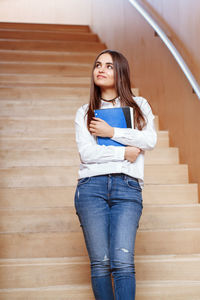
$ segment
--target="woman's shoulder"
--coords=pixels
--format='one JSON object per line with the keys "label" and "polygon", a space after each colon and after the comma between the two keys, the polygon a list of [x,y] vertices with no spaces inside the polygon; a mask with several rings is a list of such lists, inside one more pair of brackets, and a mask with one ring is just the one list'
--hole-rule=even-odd
{"label": "woman's shoulder", "polygon": [[86,115],[89,104],[85,104],[83,105],[77,109],[75,119],[76,123],[78,120],[84,119]]}
{"label": "woman's shoulder", "polygon": [[145,105],[149,103],[148,102],[146,98],[139,96],[134,96],[133,98],[134,100],[140,108]]}
{"label": "woman's shoulder", "polygon": [[147,116],[148,115],[152,115],[153,118],[153,116],[151,107],[146,98],[139,96],[137,97],[133,97],[134,100],[140,108],[143,113]]}
{"label": "woman's shoulder", "polygon": [[77,113],[81,113],[79,114],[83,113],[87,113],[86,112],[88,108],[89,104],[83,104],[82,106],[77,109]]}

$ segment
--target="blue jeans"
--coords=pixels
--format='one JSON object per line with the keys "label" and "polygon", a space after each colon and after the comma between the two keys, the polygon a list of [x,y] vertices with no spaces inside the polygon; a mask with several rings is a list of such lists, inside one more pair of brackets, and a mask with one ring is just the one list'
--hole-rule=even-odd
{"label": "blue jeans", "polygon": [[[124,174],[110,174],[90,177],[79,179],[75,195],[75,207],[83,232],[90,260],[91,268],[91,279],[94,295],[96,300],[135,300],[135,278],[134,255],[135,239],[140,217],[142,212],[142,198],[140,185],[136,179]],[[114,282],[114,290],[113,292],[111,274]]]}

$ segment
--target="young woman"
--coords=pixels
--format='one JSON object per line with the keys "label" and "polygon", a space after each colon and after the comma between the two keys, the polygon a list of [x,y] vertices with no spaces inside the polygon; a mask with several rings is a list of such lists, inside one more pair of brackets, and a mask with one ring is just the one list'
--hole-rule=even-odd
{"label": "young woman", "polygon": [[[84,105],[78,109],[75,120],[76,134],[76,140],[81,161],[78,182],[75,195],[75,207],[83,232],[91,264],[91,279],[95,300],[135,300],[135,283],[134,250],[136,233],[142,211],[142,193],[144,170],[144,151],[153,149],[156,143],[157,137],[154,125],[154,116],[146,99],[139,97],[134,97],[131,91],[128,62],[121,53],[110,50],[105,50],[98,55],[95,61],[92,73],[90,100],[89,104]],[[94,117],[94,109],[127,106],[133,107],[134,113],[135,128],[113,128],[104,121]],[[110,146],[98,145],[96,139],[98,137],[109,137],[125,146]],[[114,289],[112,285],[111,274],[114,282]]]}

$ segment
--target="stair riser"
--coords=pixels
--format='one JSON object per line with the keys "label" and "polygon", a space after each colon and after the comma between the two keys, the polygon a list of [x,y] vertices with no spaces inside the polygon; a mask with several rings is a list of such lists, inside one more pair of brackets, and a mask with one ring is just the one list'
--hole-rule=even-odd
{"label": "stair riser", "polygon": [[[33,187],[56,186],[67,186],[72,185],[76,182],[78,175],[78,167],[67,167],[20,167],[4,169],[0,169],[0,187]],[[188,183],[188,172],[187,165],[157,165],[159,166],[145,165],[145,180],[146,184],[181,184]]]}
{"label": "stair riser", "polygon": [[96,56],[96,52],[95,54],[84,52],[86,53],[81,53],[65,52],[67,53],[61,52],[54,52],[52,53],[48,51],[41,52],[35,51],[30,51],[32,52],[26,51],[1,50],[3,49],[0,50],[0,61],[3,62],[33,62],[37,62],[46,63],[44,62],[53,63],[51,62],[58,63],[64,63],[93,64],[95,60]]}
{"label": "stair riser", "polygon": [[17,82],[6,82],[2,81],[0,84],[0,88],[11,87],[21,87],[28,88],[26,87],[32,88],[39,87],[43,88],[46,87],[53,88],[51,87],[60,88],[76,87],[79,88],[89,88],[89,85],[85,83],[70,83],[66,82],[60,83],[48,82],[50,83],[42,82],[41,80],[41,83],[29,82],[19,83]]}
{"label": "stair riser", "polygon": [[[0,220],[1,218],[0,229],[0,233],[35,232],[80,232],[80,225],[74,209],[72,206],[67,208],[51,208],[31,210],[20,210],[8,211],[0,210]],[[199,217],[200,213],[200,206],[187,207],[158,207],[144,206],[142,217],[140,221],[140,230],[151,230],[191,228],[200,228],[200,221]],[[68,196],[65,201],[68,202]]]}
{"label": "stair riser", "polygon": [[90,77],[81,76],[83,77],[74,76],[76,77],[66,76],[55,76],[54,74],[50,75],[51,74],[45,74],[41,75],[35,74],[28,75],[28,74],[24,75],[20,74],[16,75],[10,74],[3,74],[5,75],[0,75],[0,85],[5,87],[6,86],[12,86],[16,87],[27,86],[35,86],[35,87],[39,86],[44,87],[44,86],[55,87],[71,87],[75,86],[76,88],[81,87],[85,87],[89,88],[90,86],[90,81],[91,81]]}
{"label": "stair riser", "polygon": [[100,52],[105,49],[105,45],[100,43],[92,42],[75,42],[77,41],[71,42],[62,42],[58,41],[54,42],[46,41],[38,41],[9,40],[0,40],[0,49],[9,50],[25,50],[46,51],[58,51],[63,52],[61,51],[74,52],[78,51],[87,52],[91,52],[96,54],[96,55]]}
{"label": "stair riser", "polygon": [[[21,265],[13,266],[2,266],[1,269],[4,276],[1,280],[0,287],[1,289],[10,288],[35,288],[53,286],[76,284],[90,284],[90,268],[88,263],[79,263],[75,264],[61,264],[53,265],[49,264],[45,265],[31,265],[19,266]],[[190,274],[189,281],[199,281],[199,275],[200,261],[169,261],[165,262],[137,261],[136,257],[136,281],[146,280],[151,281],[155,280],[160,281],[164,280],[168,281],[177,280],[183,280],[188,281],[188,274]]]}
{"label": "stair riser", "polygon": [[47,24],[29,23],[23,23],[5,22],[1,22],[0,24],[0,28],[2,29],[6,29],[13,30],[11,29],[18,30],[36,30],[43,31],[58,31],[67,32],[71,31],[78,32],[76,31],[84,32],[88,32],[90,31],[89,26],[85,25],[71,25],[53,24]]}
{"label": "stair riser", "polygon": [[140,225],[140,229],[143,230],[169,229],[194,228],[200,228],[200,206],[187,206],[183,207],[179,206],[164,207],[160,206],[152,206],[154,207],[144,205],[143,213],[141,218]]}
{"label": "stair riser", "polygon": [[[200,286],[187,283],[187,286],[180,284],[170,286],[169,284],[147,285],[143,285],[137,284],[136,300],[167,300],[171,299],[176,300],[186,300],[190,299],[195,300],[199,300]],[[95,300],[90,286],[88,289],[78,287],[78,289],[75,288],[70,290],[61,288],[61,290],[53,289],[43,290],[39,289],[35,291],[34,290],[22,291],[16,291],[16,290],[8,292],[0,292],[0,300],[46,300],[78,300]]]}
{"label": "stair riser", "polygon": [[11,88],[0,88],[0,99],[1,101],[6,100],[36,100],[34,101],[41,100],[64,100],[66,101],[74,99],[74,102],[80,99],[81,99],[81,103],[87,103],[89,98],[89,89],[87,88],[78,88],[80,89],[74,88],[47,88],[49,87],[39,88],[28,87],[26,88],[17,89]]}
{"label": "stair riser", "polygon": [[[32,108],[15,108],[15,116],[13,116],[13,114],[12,109],[3,109],[0,113],[0,121],[1,123],[1,119],[6,120],[36,120],[66,120],[70,120],[72,124],[66,125],[70,127],[73,126],[77,109],[76,107],[67,107],[61,108],[63,107],[57,107],[50,109],[45,110],[44,108],[42,109],[36,108],[38,107],[34,107]],[[158,125],[158,120],[156,117],[155,122],[156,131],[157,130],[159,130]],[[179,151],[174,149],[173,151],[175,152]]]}
{"label": "stair riser", "polygon": [[93,42],[97,42],[98,40],[97,35],[90,33],[86,33],[80,32],[82,33],[76,32],[62,32],[58,31],[58,32],[37,31],[31,30],[27,31],[20,30],[22,31],[11,30],[13,29],[7,30],[2,30],[0,27],[0,39],[11,39],[32,40],[52,40],[57,41],[55,40],[62,41],[78,41]]}
{"label": "stair riser", "polygon": [[[50,208],[59,207],[74,206],[74,198],[75,186],[71,187],[50,188],[48,187],[38,188],[19,188],[13,189],[8,188],[0,189],[0,208],[7,209],[19,209],[26,208],[24,209],[37,208],[44,208],[48,207]],[[195,184],[187,184],[185,185],[173,185],[169,186],[165,185],[145,185],[143,192],[143,200],[144,204],[163,204],[167,205],[174,204],[195,204],[198,202],[197,185]]]}
{"label": "stair riser", "polygon": [[[71,126],[73,122],[66,120],[29,120],[25,121],[15,120],[11,120],[7,122],[5,120],[0,122],[1,126],[0,131],[0,137],[1,143],[5,142],[5,144],[1,147],[6,147],[6,141],[13,142],[19,140],[20,144],[20,138],[25,138],[29,139],[33,139],[41,146],[38,150],[47,143],[47,138],[52,140],[49,142],[56,139],[57,145],[57,149],[63,148],[66,144],[68,149],[69,145],[63,142],[70,142],[70,147],[74,145],[75,141],[75,129]],[[168,147],[169,143],[168,134],[166,133],[158,132],[158,137],[156,147]],[[30,149],[34,150],[31,145],[29,145]],[[70,126],[66,125],[68,124],[70,123]],[[5,148],[2,148],[3,151]],[[62,140],[65,139],[65,141]],[[26,150],[26,148],[23,149]]]}
{"label": "stair riser", "polygon": [[[26,292],[16,290],[13,292],[6,292],[0,291],[0,300],[45,300],[58,300],[56,299],[63,300],[94,300],[94,297],[92,291],[91,292],[89,288],[87,292],[86,292],[79,289],[78,291],[69,292],[67,291],[40,291],[42,290],[35,291],[24,291]],[[74,287],[74,290],[76,290],[76,287]]]}
{"label": "stair riser", "polygon": [[39,266],[35,265],[29,266],[17,266],[1,267],[1,270],[4,275],[2,279],[1,278],[0,288],[31,288],[29,287],[35,288],[53,286],[59,285],[74,284],[90,284],[90,269],[88,264],[72,264],[62,265],[53,265]]}
{"label": "stair riser", "polygon": [[[75,113],[71,114],[71,116],[67,115],[66,115],[64,119],[59,120],[59,118],[49,119],[37,119],[15,118],[0,118],[0,133],[7,132],[5,131],[16,132],[25,130],[23,129],[30,131],[34,131],[33,132],[39,128],[44,131],[46,130],[47,132],[51,130],[56,129],[57,134],[58,132],[62,133],[63,129],[67,132],[75,132],[74,127],[75,129],[74,121],[75,117]],[[164,137],[166,138],[168,134],[162,132],[158,132],[158,134],[160,138]]]}
{"label": "stair riser", "polygon": [[[31,134],[26,132],[22,132],[14,133],[10,132],[5,133],[4,138],[2,132],[0,137],[1,149],[4,150],[15,150],[15,149],[24,151],[31,150],[64,150],[68,148],[70,141],[70,146],[73,151],[78,149],[75,142],[74,134],[66,132],[62,134],[54,131],[55,132],[31,132]],[[168,147],[169,143],[168,138],[158,138],[156,148],[163,148]],[[21,136],[21,141],[20,139]]]}
{"label": "stair riser", "polygon": [[[51,233],[32,233],[4,234],[0,235],[1,258],[19,258],[62,257],[87,256],[87,252],[82,232],[78,233],[75,232],[69,233],[56,232],[58,233],[49,232]],[[191,229],[192,230],[154,231],[139,231],[137,235],[136,248],[136,255],[151,255],[174,254],[200,254],[200,234],[199,230]],[[48,247],[43,246],[48,244]]]}
{"label": "stair riser", "polygon": [[17,107],[13,108],[13,107],[9,108],[5,107],[5,108],[0,105],[1,109],[0,114],[0,119],[15,119],[30,120],[37,119],[35,120],[40,120],[44,119],[48,120],[54,119],[52,120],[67,119],[71,121],[70,127],[71,125],[72,127],[75,118],[75,114],[77,110],[77,107],[75,106],[70,107],[66,105],[63,107],[57,106],[45,109],[45,107]]}
{"label": "stair riser", "polygon": [[[45,87],[37,88],[39,87],[25,87],[21,88],[5,87],[0,87],[0,101],[5,101],[6,104],[10,103],[16,100],[16,105],[20,104],[24,101],[24,105],[39,105],[42,103],[48,103],[54,106],[55,104],[59,105],[59,103],[69,105],[73,103],[74,106],[79,107],[89,101],[89,92],[90,94],[89,88],[79,88],[69,87],[65,88]],[[33,100],[38,103],[33,104],[32,102]]]}
{"label": "stair riser", "polygon": [[196,184],[187,184],[183,185],[145,185],[143,193],[143,200],[145,204],[167,204],[187,204],[198,203],[198,185]]}
{"label": "stair riser", "polygon": [[[200,287],[198,284],[189,286],[184,286],[184,282],[179,285],[177,283],[177,286],[172,282],[171,286],[169,282],[166,286],[158,285],[149,285],[148,288],[143,287],[139,288],[138,289],[138,293],[136,297],[136,300],[167,300],[171,299],[176,300],[187,300],[189,299],[194,300],[198,300],[200,293]],[[186,285],[189,285],[188,281]]]}
{"label": "stair riser", "polygon": [[[67,149],[62,151],[15,151],[0,151],[0,168],[23,166],[72,166],[80,164],[80,159],[77,151],[72,153],[71,149]],[[165,151],[171,148],[166,148],[161,149],[158,148],[153,151],[150,151],[147,156],[145,153],[145,164],[178,164],[178,156],[176,152],[172,151]],[[154,151],[156,152],[154,155]],[[162,151],[156,151],[160,150]]]}
{"label": "stair riser", "polygon": [[[2,73],[11,74],[43,74],[48,76],[48,74],[63,76],[68,76],[77,77],[75,76],[84,77],[90,77],[91,75],[92,70],[92,66],[88,65],[80,65],[82,66],[76,65],[71,65],[45,64],[40,64],[42,63],[36,64],[20,64],[16,63],[14,64],[10,64],[2,63],[4,64],[0,64],[0,68]],[[2,82],[1,85],[3,85]]]}
{"label": "stair riser", "polygon": [[[4,108],[5,107],[15,106],[16,107],[40,107],[40,108],[49,106],[54,107],[62,106],[63,107],[68,107],[72,106],[77,107],[77,110],[81,105],[89,103],[88,102],[89,100],[90,99],[86,97],[83,99],[72,97],[76,91],[78,90],[73,87],[71,89],[70,87],[64,88],[59,88],[51,87],[53,88],[48,88],[42,87],[44,88],[30,87],[23,88],[9,87],[10,88],[5,87],[5,88],[1,87],[0,90],[0,107]],[[56,98],[50,99],[46,98],[42,99],[36,98],[37,101],[33,101],[32,97],[21,99],[10,99],[2,98],[8,94],[12,96],[15,94],[20,95],[23,93],[25,94],[26,92],[30,90],[31,91],[31,95],[32,95],[37,92],[41,92],[42,93],[47,92],[47,96],[49,91],[58,95],[61,93],[65,94],[65,98],[63,99]],[[82,89],[78,89],[79,90],[86,95],[90,94],[89,93],[89,89],[87,88],[80,88]],[[138,90],[139,89],[132,89],[132,90],[137,97],[139,92]],[[70,96],[70,98],[67,98],[67,95],[71,95]],[[86,76],[85,79],[87,78]]]}

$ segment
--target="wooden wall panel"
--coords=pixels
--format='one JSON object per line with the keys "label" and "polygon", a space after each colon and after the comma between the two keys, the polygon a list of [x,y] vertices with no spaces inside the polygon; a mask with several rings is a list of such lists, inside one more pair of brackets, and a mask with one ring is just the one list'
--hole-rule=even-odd
{"label": "wooden wall panel", "polygon": [[40,23],[44,23],[67,24],[71,24],[90,25],[91,21],[91,5],[92,0],[30,0],[0,0],[0,22],[17,22]]}
{"label": "wooden wall panel", "polygon": [[[127,0],[115,0],[103,1],[93,0],[92,23],[92,29],[100,36],[101,40],[107,44],[108,48],[116,49],[124,53],[130,63],[132,73],[131,78],[134,86],[138,87],[142,96],[146,97],[153,107],[154,113],[159,115],[161,130],[169,129],[171,146],[177,146],[180,150],[180,162],[189,164],[189,172],[190,182],[200,183],[200,102],[197,98],[187,80],[172,56],[167,49],[159,37],[154,37],[154,31],[131,5]],[[157,16],[162,25],[170,35],[171,38],[185,59],[195,76],[200,82],[200,38],[200,2],[195,0],[146,0],[145,2]]]}

